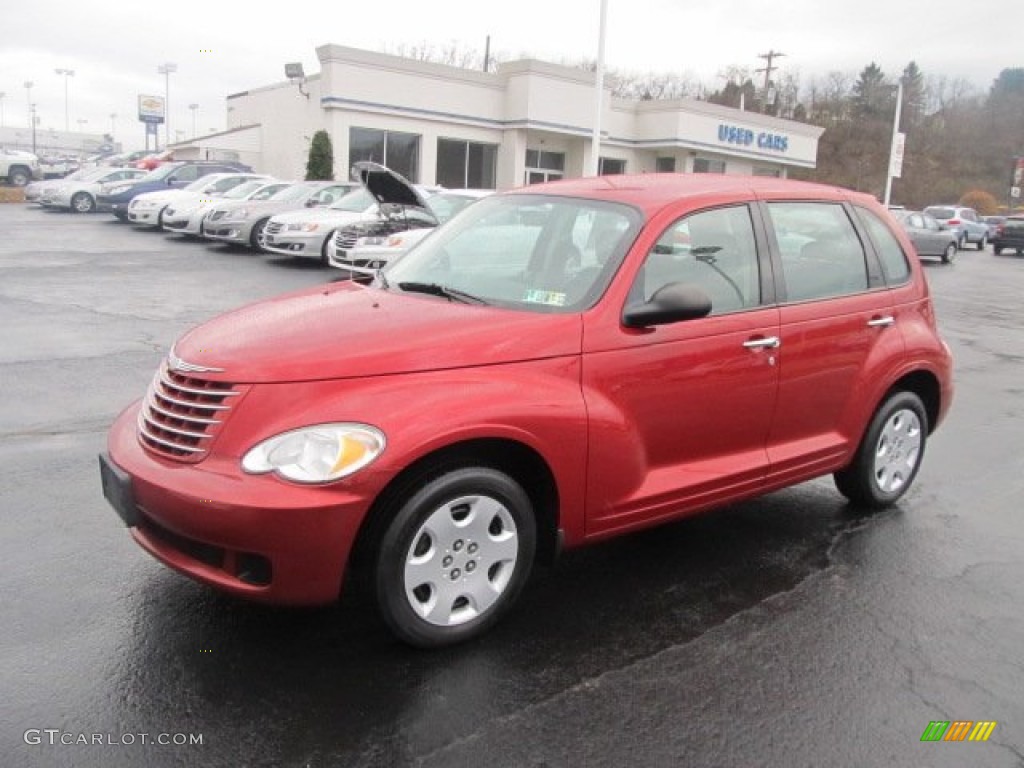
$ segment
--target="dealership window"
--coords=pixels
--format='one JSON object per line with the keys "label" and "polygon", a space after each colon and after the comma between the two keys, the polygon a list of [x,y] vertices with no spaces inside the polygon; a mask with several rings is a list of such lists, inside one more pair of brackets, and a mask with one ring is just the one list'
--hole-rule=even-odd
{"label": "dealership window", "polygon": [[603,157],[599,157],[599,162],[598,175],[617,175],[626,173],[626,161],[622,159]]}
{"label": "dealership window", "polygon": [[753,172],[753,176],[779,178],[781,177],[781,170],[777,168],[759,167],[754,167]]}
{"label": "dealership window", "polygon": [[525,183],[532,184],[563,179],[565,164],[565,153],[527,149],[526,154],[526,164]]}
{"label": "dealership window", "polygon": [[359,161],[372,161],[385,166],[413,182],[417,182],[419,177],[419,157],[420,135],[400,132],[351,127],[349,139],[349,167]]}
{"label": "dealership window", "polygon": [[437,139],[437,150],[436,182],[446,188],[457,189],[469,188],[492,189],[496,188],[496,173],[497,145],[449,139]]}
{"label": "dealership window", "polygon": [[706,158],[698,157],[693,160],[693,173],[715,173],[724,174],[726,169],[726,163],[722,160],[714,160]]}
{"label": "dealership window", "polygon": [[676,171],[676,157],[658,157],[656,160],[656,172],[661,173],[672,173]]}

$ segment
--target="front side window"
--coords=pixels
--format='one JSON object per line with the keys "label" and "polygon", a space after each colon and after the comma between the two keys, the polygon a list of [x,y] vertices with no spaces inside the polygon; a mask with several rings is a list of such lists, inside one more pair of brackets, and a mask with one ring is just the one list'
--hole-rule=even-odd
{"label": "front side window", "polygon": [[438,293],[449,298],[532,312],[559,313],[577,311],[592,305],[605,290],[643,222],[639,211],[621,204],[557,196],[517,194],[484,198],[469,206],[397,262],[385,269],[384,276],[389,289],[425,294]]}
{"label": "front side window", "polygon": [[789,301],[811,300],[868,290],[868,277],[864,248],[842,204],[826,202],[785,202],[768,204],[768,210],[780,251],[786,294]]}
{"label": "front side window", "polygon": [[858,207],[854,209],[873,241],[882,265],[888,284],[897,284],[905,282],[910,277],[910,266],[899,242],[891,231],[877,215],[866,209]]}
{"label": "front side window", "polygon": [[713,316],[758,306],[761,300],[759,266],[752,220],[747,206],[734,206],[691,214],[677,221],[664,232],[648,255],[632,292],[633,298],[648,301],[657,290],[670,283],[680,282],[698,287],[711,298]]}

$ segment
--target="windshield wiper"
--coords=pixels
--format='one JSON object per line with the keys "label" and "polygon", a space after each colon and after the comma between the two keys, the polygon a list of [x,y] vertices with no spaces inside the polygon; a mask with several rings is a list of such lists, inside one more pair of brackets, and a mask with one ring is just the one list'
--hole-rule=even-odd
{"label": "windshield wiper", "polygon": [[402,290],[408,292],[418,292],[446,298],[450,301],[454,300],[462,303],[486,305],[487,301],[481,298],[460,290],[436,283],[414,282],[399,282],[398,287]]}

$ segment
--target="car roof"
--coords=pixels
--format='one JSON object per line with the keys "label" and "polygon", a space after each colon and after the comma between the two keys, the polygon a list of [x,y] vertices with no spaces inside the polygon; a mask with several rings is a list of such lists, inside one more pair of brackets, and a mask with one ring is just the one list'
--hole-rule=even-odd
{"label": "car roof", "polygon": [[512,190],[510,194],[548,194],[592,198],[630,204],[650,214],[682,199],[714,198],[729,199],[783,198],[804,199],[852,200],[878,205],[877,200],[870,195],[828,185],[777,178],[712,174],[689,174],[655,173],[649,174],[615,175],[580,178],[537,184]]}

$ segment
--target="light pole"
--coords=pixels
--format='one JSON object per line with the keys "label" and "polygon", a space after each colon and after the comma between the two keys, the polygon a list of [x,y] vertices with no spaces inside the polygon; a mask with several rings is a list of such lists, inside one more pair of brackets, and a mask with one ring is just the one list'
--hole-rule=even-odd
{"label": "light pole", "polygon": [[156,67],[158,74],[163,74],[165,78],[165,149],[170,143],[170,114],[169,91],[169,75],[177,71],[177,66],[175,63],[167,62]]}
{"label": "light pole", "polygon": [[115,134],[116,126],[117,113],[112,113],[109,115],[111,122],[111,138],[113,139]]}
{"label": "light pole", "polygon": [[30,106],[30,116],[32,135],[32,153],[37,155],[36,125],[37,126],[36,106],[33,102]]}
{"label": "light pole", "polygon": [[64,68],[55,68],[55,73],[64,77],[65,103],[65,132],[69,131],[69,95],[68,84],[69,78],[75,76],[75,70]]}
{"label": "light pole", "polygon": [[33,81],[25,81],[24,84],[27,94],[27,102],[30,114],[30,128],[34,129],[34,108],[32,104],[31,93],[34,85]]}
{"label": "light pole", "polygon": [[890,150],[883,204],[889,206],[891,196],[892,178],[901,176],[901,167],[895,167],[898,153],[900,158],[899,165],[902,165],[903,142],[902,135],[899,131],[900,116],[902,103],[903,84],[902,79],[898,80],[896,105],[893,122]]}
{"label": "light pole", "polygon": [[192,103],[188,105],[192,113],[192,138],[195,139],[197,131],[196,126],[197,111],[199,107],[199,103]]}
{"label": "light pole", "polygon": [[603,98],[605,67],[605,45],[607,14],[607,0],[600,0],[600,7],[597,60],[596,65],[594,95],[594,120],[592,128],[591,145],[592,154],[587,175],[595,176],[599,174],[600,166],[601,124],[603,108]]}

